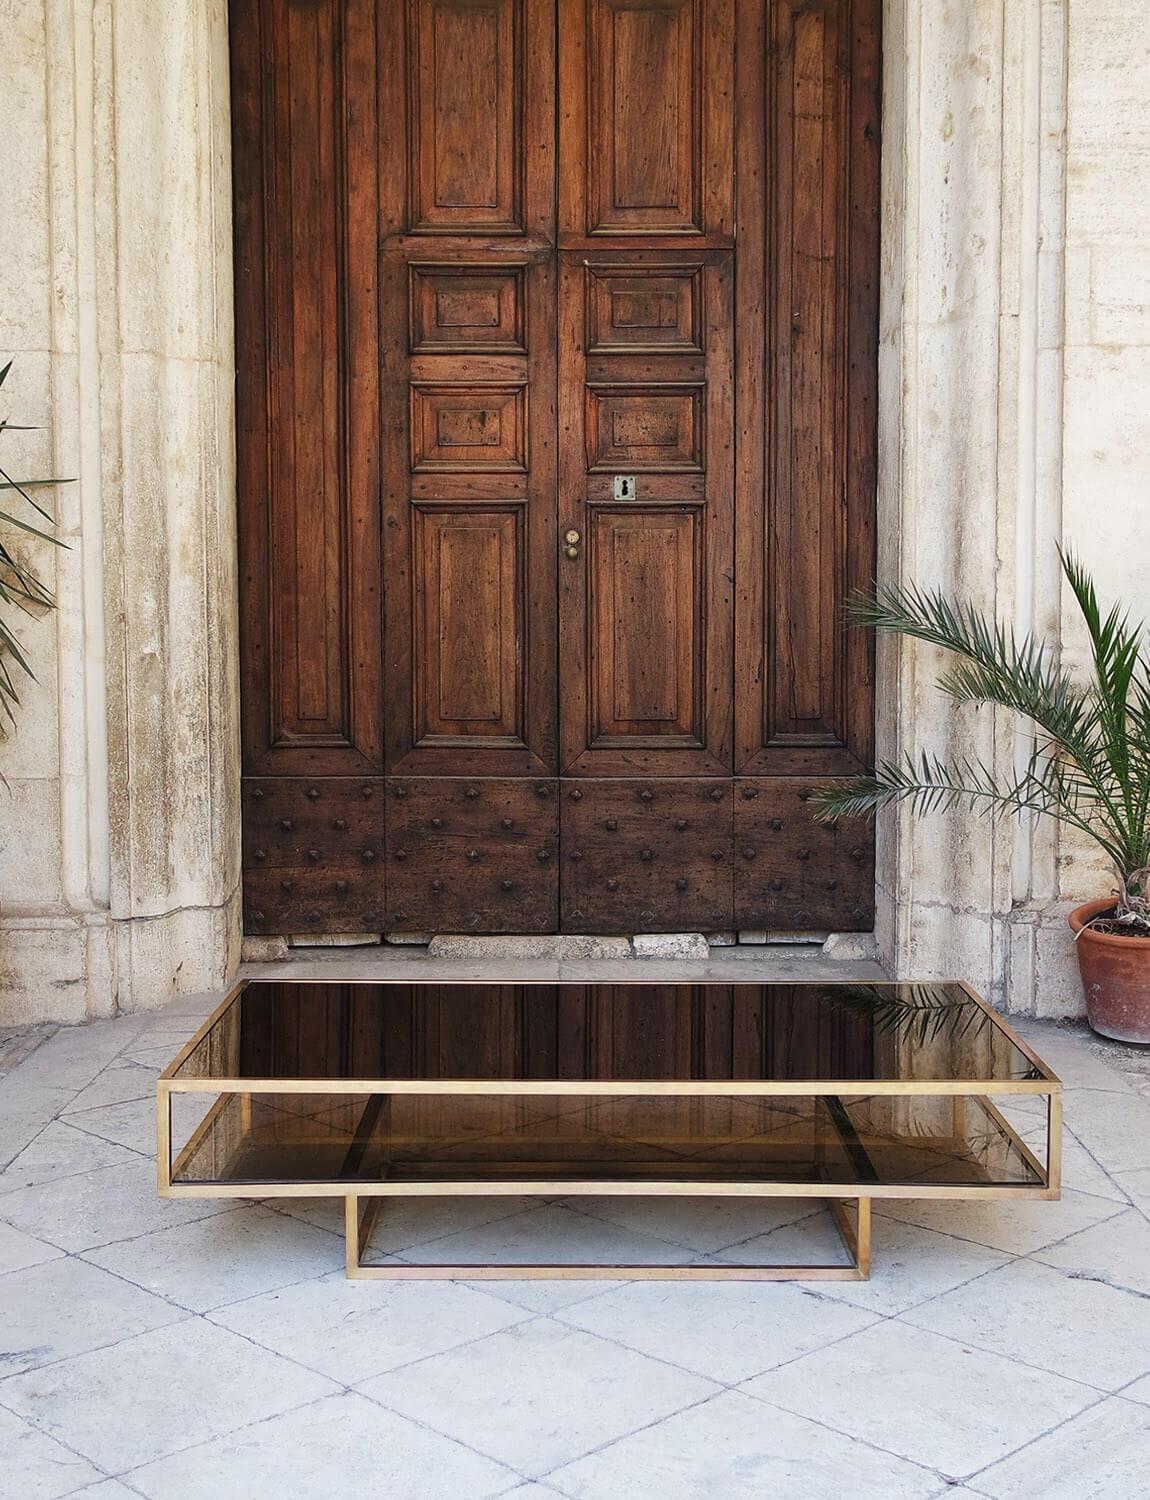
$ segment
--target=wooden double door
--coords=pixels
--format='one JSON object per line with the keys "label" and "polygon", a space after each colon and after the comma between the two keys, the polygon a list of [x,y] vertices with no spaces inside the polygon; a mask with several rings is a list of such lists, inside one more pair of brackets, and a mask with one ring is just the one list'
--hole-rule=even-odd
{"label": "wooden double door", "polygon": [[804,804],[817,780],[862,770],[872,759],[872,643],[843,622],[844,597],[873,578],[877,273],[879,0],[232,0],[246,922],[249,933],[416,931],[850,930],[872,925],[874,855],[864,829],[815,825]]}

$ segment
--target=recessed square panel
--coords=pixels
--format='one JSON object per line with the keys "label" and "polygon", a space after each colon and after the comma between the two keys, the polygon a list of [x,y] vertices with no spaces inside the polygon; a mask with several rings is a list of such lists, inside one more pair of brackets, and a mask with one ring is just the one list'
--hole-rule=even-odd
{"label": "recessed square panel", "polygon": [[704,449],[702,386],[619,386],[588,386],[586,423],[588,467],[590,473],[623,469],[633,471],[703,473]]}
{"label": "recessed square panel", "polygon": [[588,353],[672,352],[677,353],[703,353],[700,288],[701,268],[697,266],[679,267],[587,267],[587,293]]}
{"label": "recessed square panel", "polygon": [[523,472],[526,467],[526,388],[521,385],[477,386],[420,384],[411,388],[411,441],[413,470]]}
{"label": "recessed square panel", "polygon": [[410,286],[411,344],[412,353],[493,352],[523,352],[524,348],[523,266],[412,265]]}

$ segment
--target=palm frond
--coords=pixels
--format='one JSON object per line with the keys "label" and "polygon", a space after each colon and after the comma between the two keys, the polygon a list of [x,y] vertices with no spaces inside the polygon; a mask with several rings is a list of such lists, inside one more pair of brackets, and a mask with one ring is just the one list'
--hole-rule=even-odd
{"label": "palm frond", "polygon": [[[55,606],[55,596],[29,564],[23,561],[6,541],[0,536],[0,607],[15,608],[29,615]],[[13,669],[33,680],[34,672],[10,621],[0,614],[0,720],[15,725],[15,711],[20,701]],[[34,497],[31,491],[49,488],[61,482],[55,479],[16,480],[0,465],[0,491],[26,503],[50,527],[54,525],[52,516]],[[58,547],[67,545],[50,531],[35,521],[26,520],[9,510],[0,510],[0,525],[12,528],[36,540]],[[0,419],[0,433],[11,430],[31,430]],[[9,360],[0,370],[0,388],[13,368]]]}

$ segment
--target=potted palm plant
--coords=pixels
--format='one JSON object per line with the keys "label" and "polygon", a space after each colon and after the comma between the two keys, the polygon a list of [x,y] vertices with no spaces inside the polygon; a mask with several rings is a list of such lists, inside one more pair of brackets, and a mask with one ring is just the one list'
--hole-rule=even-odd
{"label": "potted palm plant", "polygon": [[938,686],[960,704],[996,704],[1023,719],[1032,742],[1025,771],[1005,782],[982,762],[966,757],[947,760],[924,754],[880,763],[873,774],[825,786],[811,799],[811,808],[824,820],[871,815],[886,806],[906,802],[922,815],[959,806],[991,815],[1006,813],[1051,817],[1090,836],[1114,867],[1117,886],[1110,895],[1082,904],[1070,914],[1091,1024],[1100,1034],[1126,1041],[1150,1043],[1150,665],[1145,628],[1117,604],[1104,617],[1092,579],[1073,556],[1060,553],[1063,570],[1084,621],[1091,646],[1092,670],[1082,682],[1060,664],[1053,650],[1031,637],[1021,641],[970,606],[914,587],[884,586],[850,606],[853,622],[925,641],[950,652],[954,659]]}
{"label": "potted palm plant", "polygon": [[[15,543],[8,540],[0,530],[0,727],[15,725],[15,711],[20,702],[15,671],[33,677],[32,668],[16,635],[11,609],[33,614],[54,607],[54,597],[29,564],[21,559]],[[43,522],[52,525],[52,516],[32,497],[31,490],[49,488],[61,482],[53,479],[16,480],[0,465],[0,491],[24,501]],[[16,533],[61,546],[59,540],[33,521],[10,512],[5,506],[0,505],[0,528],[12,527]],[[0,417],[0,432],[28,430]],[[0,371],[0,388],[4,383],[11,369],[11,360]]]}

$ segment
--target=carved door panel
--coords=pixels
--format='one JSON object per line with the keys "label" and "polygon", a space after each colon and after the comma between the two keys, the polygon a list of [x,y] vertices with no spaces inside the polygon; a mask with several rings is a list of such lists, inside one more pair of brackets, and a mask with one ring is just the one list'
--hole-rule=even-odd
{"label": "carved door panel", "polygon": [[871,643],[844,626],[843,601],[874,576],[879,0],[230,0],[233,85],[246,929],[249,933],[867,928],[873,917],[873,845],[863,829],[818,830],[803,806],[814,784],[870,763],[874,696]]}

